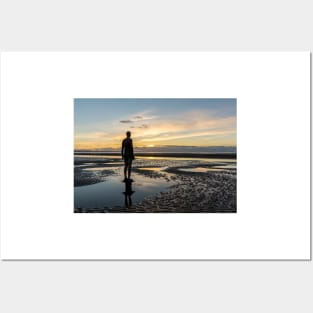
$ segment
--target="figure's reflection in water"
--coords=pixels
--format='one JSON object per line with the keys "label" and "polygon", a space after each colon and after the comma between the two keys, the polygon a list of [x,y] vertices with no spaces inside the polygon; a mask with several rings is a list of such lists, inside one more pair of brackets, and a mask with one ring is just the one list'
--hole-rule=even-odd
{"label": "figure's reflection in water", "polygon": [[125,197],[125,207],[127,207],[128,208],[132,206],[132,201],[131,197],[132,195],[135,191],[132,190],[132,180],[127,179],[124,183],[125,183],[125,191],[123,193]]}

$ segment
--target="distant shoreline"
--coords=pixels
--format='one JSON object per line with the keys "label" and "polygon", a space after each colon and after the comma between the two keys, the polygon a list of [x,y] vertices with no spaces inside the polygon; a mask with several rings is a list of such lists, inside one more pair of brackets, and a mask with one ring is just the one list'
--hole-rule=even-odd
{"label": "distant shoreline", "polygon": [[[209,158],[232,159],[236,159],[236,153],[186,153],[184,152],[180,153],[168,152],[170,153],[162,152],[137,152],[139,153],[135,153],[135,158],[136,156],[141,157],[167,157],[188,158]],[[76,151],[75,150],[74,155],[84,155],[89,156],[87,155],[100,156],[121,156],[121,153],[115,152],[82,152]]]}

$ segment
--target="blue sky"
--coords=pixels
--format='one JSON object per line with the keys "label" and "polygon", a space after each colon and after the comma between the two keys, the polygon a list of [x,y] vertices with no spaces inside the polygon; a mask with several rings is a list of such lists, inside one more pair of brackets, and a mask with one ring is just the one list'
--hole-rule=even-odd
{"label": "blue sky", "polygon": [[131,131],[135,146],[146,147],[165,145],[183,145],[212,146],[217,145],[236,146],[236,99],[74,99],[75,149],[82,149],[119,147],[121,141],[125,136],[127,130]]}

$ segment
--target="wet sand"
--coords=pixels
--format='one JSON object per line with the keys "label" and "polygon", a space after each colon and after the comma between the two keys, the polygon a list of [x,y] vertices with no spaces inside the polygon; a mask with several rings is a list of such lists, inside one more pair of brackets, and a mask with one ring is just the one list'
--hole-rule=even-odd
{"label": "wet sand", "polygon": [[[217,213],[236,213],[236,165],[227,165],[221,161],[212,162],[204,163],[206,162],[192,160],[186,161],[165,160],[157,161],[138,160],[134,163],[133,172],[144,177],[161,182],[169,182],[170,186],[165,191],[154,193],[135,203],[111,207],[107,206],[91,208],[87,208],[75,207],[75,213],[105,213],[109,212],[114,213],[126,212],[131,213],[154,213],[158,212],[167,213],[194,213],[198,212]],[[96,184],[108,180],[113,176],[119,175],[122,181],[121,171],[123,163],[119,160],[104,159],[91,163],[86,163],[85,159],[76,160],[76,166],[74,170],[74,186],[81,186]],[[197,169],[200,165],[203,171],[198,172],[191,169]],[[135,181],[133,184],[135,188],[139,188]],[[100,169],[95,171],[96,167]]]}
{"label": "wet sand", "polygon": [[[136,152],[136,156],[141,157],[165,157],[186,158],[206,158],[227,159],[236,159],[236,153],[183,153],[179,153],[173,152],[169,153],[159,152],[145,152],[139,153],[141,152],[137,153]],[[75,152],[75,155],[84,155],[89,156],[87,155],[98,156],[120,156],[120,153],[114,152]]]}
{"label": "wet sand", "polygon": [[177,183],[167,191],[146,199],[137,205],[136,208],[146,212],[172,212],[183,213],[187,212],[191,213],[200,212],[209,212],[214,213],[218,212],[223,213],[236,212],[236,178],[233,173],[225,173],[221,174],[215,173],[193,174],[178,174]]}

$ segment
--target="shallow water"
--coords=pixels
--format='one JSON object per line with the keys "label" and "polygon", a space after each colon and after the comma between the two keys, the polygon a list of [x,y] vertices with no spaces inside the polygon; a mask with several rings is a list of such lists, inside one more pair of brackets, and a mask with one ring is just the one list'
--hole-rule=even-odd
{"label": "shallow water", "polygon": [[232,164],[230,164],[218,166],[216,166],[216,168],[231,169],[236,169],[237,167],[236,163]]}
{"label": "shallow water", "polygon": [[122,175],[112,176],[108,176],[106,181],[91,185],[76,187],[74,189],[74,204],[75,208],[99,208],[119,206],[125,206],[125,200],[131,200],[133,204],[140,202],[146,197],[159,192],[163,191],[168,187],[174,184],[163,179],[147,177],[139,174],[133,173],[132,178],[134,182],[127,186],[126,183],[122,182]]}
{"label": "shallow water", "polygon": [[200,167],[197,167],[193,168],[184,168],[178,169],[181,171],[188,172],[203,173],[211,171],[222,171],[225,169],[219,168],[213,168],[215,167],[209,168]]}
{"label": "shallow water", "polygon": [[100,167],[91,167],[83,168],[83,170],[92,171],[96,171],[111,170],[118,169],[118,167],[105,167],[107,166],[103,167],[99,166]]}
{"label": "shallow water", "polygon": [[168,167],[138,167],[139,170],[149,171],[153,171],[158,172],[162,171]]}

